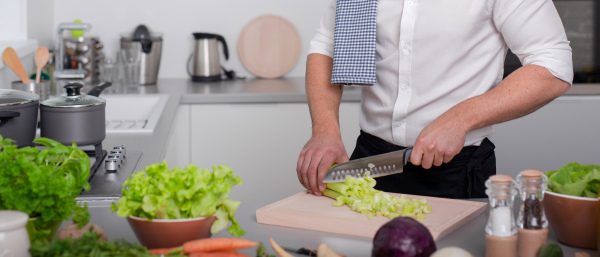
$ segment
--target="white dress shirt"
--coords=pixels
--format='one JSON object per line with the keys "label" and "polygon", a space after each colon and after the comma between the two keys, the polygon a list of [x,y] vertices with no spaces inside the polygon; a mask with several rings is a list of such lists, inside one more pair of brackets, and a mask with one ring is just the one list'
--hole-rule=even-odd
{"label": "white dress shirt", "polygon": [[[502,81],[504,60],[509,47],[518,57],[523,65],[535,64],[546,68],[559,79],[572,83],[573,74],[571,49],[559,16],[551,0],[379,0],[377,10],[376,75],[376,85],[362,88],[360,119],[360,128],[366,132],[400,146],[413,146],[422,129],[447,110],[468,98],[485,93]],[[319,28],[310,43],[309,53],[317,53],[333,57],[333,49],[336,0],[333,0],[321,21]],[[485,137],[490,137],[493,132],[493,127],[489,126],[467,133],[465,145],[479,145]]]}

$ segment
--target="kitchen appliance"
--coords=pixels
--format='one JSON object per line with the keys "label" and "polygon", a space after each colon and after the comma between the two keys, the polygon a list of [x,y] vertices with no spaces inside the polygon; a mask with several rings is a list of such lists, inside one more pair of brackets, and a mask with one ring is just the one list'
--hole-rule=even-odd
{"label": "kitchen appliance", "polygon": [[[312,230],[363,237],[373,238],[378,229],[390,220],[388,217],[373,217],[369,219],[366,215],[351,210],[346,206],[337,207],[332,204],[337,200],[328,197],[318,196],[305,192],[301,192],[257,209],[256,213],[256,221],[260,224],[264,224]],[[427,214],[425,219],[419,221],[428,228],[433,237],[437,241],[481,214],[485,211],[488,204],[484,202],[451,199],[432,197],[418,196],[417,199],[425,199],[432,208],[431,213]],[[415,196],[404,195],[408,198],[415,198]],[[392,195],[400,197],[400,194],[390,193]]]}
{"label": "kitchen appliance", "polygon": [[[216,81],[221,80],[221,68],[218,47],[218,42],[222,42],[224,55],[226,60],[228,59],[228,48],[225,40],[221,35],[206,33],[193,33],[195,41],[194,44],[194,51],[188,60],[188,73],[191,77],[193,81],[199,82]],[[190,61],[192,61],[192,72],[189,71]]]}
{"label": "kitchen appliance", "polygon": [[38,109],[40,98],[38,95],[18,90],[6,89],[0,89],[0,134],[4,138],[8,138],[13,139],[18,147],[30,146],[35,137],[38,117]]}
{"label": "kitchen appliance", "polygon": [[[117,201],[121,194],[122,185],[137,169],[142,153],[141,151],[133,150],[128,149],[126,153],[124,150],[125,145],[117,145],[111,149],[98,151],[94,150],[84,150],[90,159],[91,166],[88,181],[90,184],[90,190],[82,192],[76,199],[76,201],[85,201],[83,202],[108,200],[109,201]],[[123,150],[119,155],[110,155],[106,152],[111,152],[117,149]]]}
{"label": "kitchen appliance", "polygon": [[66,85],[67,94],[60,97],[49,99],[40,103],[41,136],[55,140],[68,146],[74,142],[80,145],[96,145],[96,151],[100,151],[102,142],[106,136],[105,121],[105,113],[106,101],[98,96],[103,89],[111,85],[111,82],[105,82],[94,88],[87,94],[81,94],[80,91],[83,85],[79,83],[74,83]]}
{"label": "kitchen appliance", "polygon": [[403,172],[403,169],[409,158],[413,148],[408,148],[401,150],[387,153],[349,161],[335,166],[328,171],[322,181],[326,183],[339,182],[343,182],[348,175],[356,178],[364,178],[368,171],[370,177],[378,177]]}
{"label": "kitchen appliance", "polygon": [[132,34],[122,34],[120,40],[121,46],[121,50],[130,53],[125,57],[126,61],[135,57],[136,54],[141,54],[140,59],[139,83],[145,85],[156,84],[160,65],[162,46],[162,34],[158,33],[151,33],[149,29],[144,25],[139,25]]}

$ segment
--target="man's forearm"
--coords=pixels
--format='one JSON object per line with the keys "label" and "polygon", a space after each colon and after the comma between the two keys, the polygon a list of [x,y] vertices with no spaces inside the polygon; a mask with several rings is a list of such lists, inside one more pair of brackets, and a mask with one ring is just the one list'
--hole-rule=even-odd
{"label": "man's forearm", "polygon": [[473,130],[518,118],[531,113],[547,104],[557,97],[565,93],[570,87],[568,83],[553,76],[546,68],[535,65],[527,65],[513,72],[498,85],[493,89],[486,93],[466,100],[450,109],[441,118],[450,119],[455,119],[456,124],[462,124],[465,134]]}
{"label": "man's forearm", "polygon": [[330,83],[333,61],[331,57],[319,54],[310,54],[307,59],[306,76],[306,90],[308,103],[311,115],[313,135],[318,134],[340,134],[339,121],[339,107],[343,90],[343,86],[339,85],[333,85]]}

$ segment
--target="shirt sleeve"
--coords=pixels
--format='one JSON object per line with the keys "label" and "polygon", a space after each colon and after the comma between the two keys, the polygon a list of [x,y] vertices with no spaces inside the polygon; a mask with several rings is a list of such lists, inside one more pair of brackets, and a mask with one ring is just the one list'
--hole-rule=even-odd
{"label": "shirt sleeve", "polygon": [[546,68],[556,77],[572,85],[573,74],[572,51],[562,23],[554,4],[551,0],[494,0],[492,8],[493,21],[498,30],[502,35],[507,45],[511,50],[520,60],[523,65],[528,65],[532,64],[541,66]]}
{"label": "shirt sleeve", "polygon": [[333,57],[333,48],[334,38],[335,22],[336,0],[332,0],[320,22],[320,24],[316,32],[309,45],[308,54],[317,53]]}

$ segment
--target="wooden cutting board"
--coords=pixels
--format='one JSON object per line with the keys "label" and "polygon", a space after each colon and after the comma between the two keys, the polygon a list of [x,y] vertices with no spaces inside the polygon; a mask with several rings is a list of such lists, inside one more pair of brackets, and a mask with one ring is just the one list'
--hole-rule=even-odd
{"label": "wooden cutting board", "polygon": [[249,22],[243,29],[238,40],[238,55],[242,63],[247,70],[258,77],[268,79],[278,78],[284,75],[292,69],[296,64],[300,56],[301,44],[300,37],[295,27],[287,20],[279,16],[273,15],[264,15],[256,18]]}
{"label": "wooden cutting board", "polygon": [[[365,215],[352,211],[347,205],[336,207],[332,205],[335,200],[322,196],[317,196],[302,192],[263,207],[256,211],[257,223],[266,224],[327,232],[373,238],[378,229],[390,219],[384,217],[374,217],[370,220]],[[425,220],[418,220],[429,229],[433,237],[437,241],[482,213],[486,209],[487,203],[470,201],[407,195],[407,198],[425,198],[432,207],[432,211]]]}

